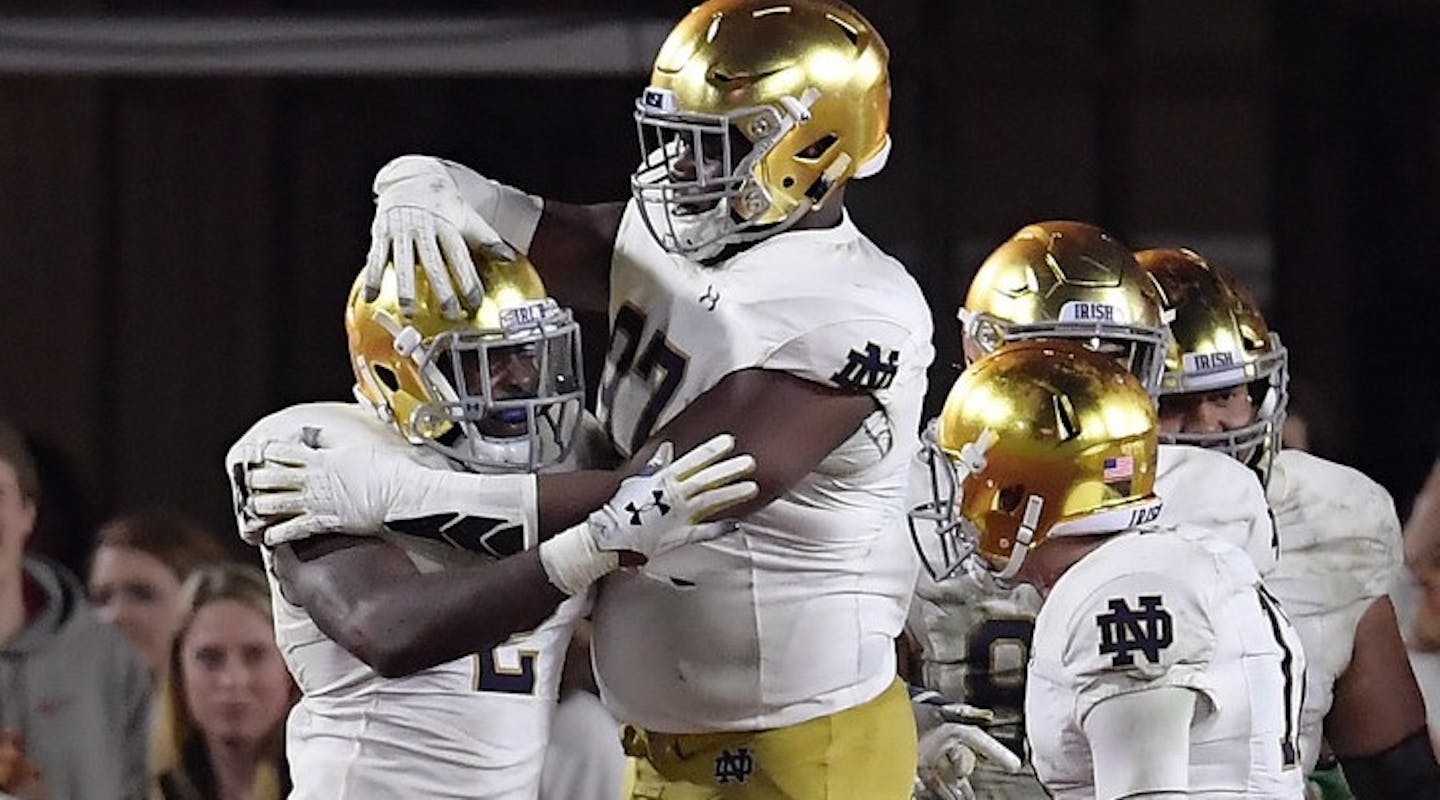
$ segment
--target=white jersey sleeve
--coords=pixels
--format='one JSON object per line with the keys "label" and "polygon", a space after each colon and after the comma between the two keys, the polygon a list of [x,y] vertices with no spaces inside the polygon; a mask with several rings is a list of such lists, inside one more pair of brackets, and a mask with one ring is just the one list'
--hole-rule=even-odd
{"label": "white jersey sleeve", "polygon": [[1037,618],[1025,707],[1033,764],[1046,787],[1058,798],[1094,797],[1095,775],[1083,720],[1097,705],[1127,693],[1170,687],[1196,692],[1197,704],[1191,727],[1188,790],[1197,797],[1297,798],[1303,796],[1295,739],[1304,657],[1297,638],[1275,603],[1266,600],[1253,566],[1243,552],[1194,527],[1120,534],[1083,558],[1062,575],[1046,598]]}
{"label": "white jersey sleeve", "polygon": [[[400,678],[384,678],[326,636],[304,610],[286,600],[270,567],[270,550],[262,549],[270,583],[277,645],[302,694],[287,723],[287,754],[294,778],[293,799],[330,798],[365,800],[375,797],[494,798],[534,800],[564,656],[575,621],[585,612],[585,596],[571,598],[536,630],[516,636],[489,651],[465,657]],[[391,448],[425,466],[443,469],[447,463],[438,453],[410,445],[358,404],[317,403],[291,407],[262,419],[231,449],[226,472],[233,471],[235,454],[266,440],[294,436],[307,427],[321,430],[328,446],[363,445]],[[486,559],[435,539],[382,530],[380,535],[402,550],[421,572],[440,571]],[[485,499],[489,513],[519,518],[527,498],[492,494]]]}
{"label": "white jersey sleeve", "polygon": [[[869,701],[895,679],[894,638],[901,630],[918,566],[904,523],[908,462],[916,447],[927,369],[932,358],[930,313],[919,287],[901,265],[864,237],[846,217],[834,228],[793,230],[763,240],[718,265],[704,266],[660,250],[632,203],[621,220],[611,272],[611,339],[599,393],[599,415],[622,452],[632,452],[669,420],[732,372],[749,369],[780,370],[818,384],[868,393],[878,408],[849,438],[780,498],[741,520],[738,533],[678,551],[651,567],[691,583],[684,590],[623,571],[603,578],[596,601],[594,660],[603,697],[622,719],[656,731],[750,730],[794,724]],[[802,437],[806,408],[780,410],[793,418]]]}
{"label": "white jersey sleeve", "polygon": [[1267,489],[1281,539],[1282,556],[1276,569],[1265,580],[1284,605],[1301,636],[1308,655],[1307,692],[1302,717],[1302,748],[1308,769],[1314,765],[1322,735],[1323,722],[1333,702],[1334,684],[1350,665],[1357,623],[1373,601],[1389,592],[1403,561],[1400,522],[1387,491],[1357,470],[1296,450],[1283,450],[1276,456]]}
{"label": "white jersey sleeve", "polygon": [[1159,525],[1192,525],[1247,552],[1262,577],[1273,569],[1284,545],[1277,536],[1263,487],[1254,472],[1232,457],[1219,451],[1185,445],[1160,445],[1155,492],[1163,501]]}
{"label": "white jersey sleeve", "polygon": [[1068,610],[1057,604],[1058,613],[1066,618],[1061,663],[1076,685],[1076,714],[1082,720],[1096,704],[1118,694],[1168,686],[1193,689],[1212,701],[1216,689],[1205,668],[1215,655],[1217,622],[1211,615],[1214,608],[1208,587],[1186,575],[1144,570],[1138,566],[1144,561],[1130,560],[1129,568],[1105,576],[1086,591],[1082,587],[1068,590],[1062,600],[1077,600]]}

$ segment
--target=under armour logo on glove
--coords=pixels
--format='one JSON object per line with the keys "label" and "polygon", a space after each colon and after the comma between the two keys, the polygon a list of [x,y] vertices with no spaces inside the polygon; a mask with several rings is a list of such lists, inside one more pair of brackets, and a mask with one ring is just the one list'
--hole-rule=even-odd
{"label": "under armour logo on glove", "polygon": [[671,509],[669,505],[663,502],[665,492],[658,490],[652,490],[653,501],[638,506],[632,501],[625,506],[625,510],[631,514],[630,523],[633,527],[641,524],[642,515],[645,511],[658,507],[659,514],[663,516],[669,513]]}
{"label": "under armour logo on glove", "polygon": [[708,540],[734,529],[732,524],[702,525],[725,508],[750,500],[758,494],[757,483],[742,479],[756,468],[754,460],[749,454],[724,458],[734,446],[734,437],[722,434],[700,445],[675,460],[670,442],[663,442],[641,472],[622,481],[614,497],[588,519],[589,528],[598,550],[635,552],[651,558],[688,543]]}

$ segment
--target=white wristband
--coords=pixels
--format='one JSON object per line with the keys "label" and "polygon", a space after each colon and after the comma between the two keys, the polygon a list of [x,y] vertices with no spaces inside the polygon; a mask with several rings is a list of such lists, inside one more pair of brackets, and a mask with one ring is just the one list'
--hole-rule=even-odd
{"label": "white wristband", "polygon": [[566,594],[573,595],[582,591],[597,579],[619,567],[618,552],[599,550],[589,530],[589,522],[583,522],[540,544],[539,553],[542,565],[550,582]]}
{"label": "white wristband", "polygon": [[543,199],[485,177],[466,167],[451,161],[439,159],[457,185],[464,200],[508,243],[522,254],[528,253],[543,212]]}

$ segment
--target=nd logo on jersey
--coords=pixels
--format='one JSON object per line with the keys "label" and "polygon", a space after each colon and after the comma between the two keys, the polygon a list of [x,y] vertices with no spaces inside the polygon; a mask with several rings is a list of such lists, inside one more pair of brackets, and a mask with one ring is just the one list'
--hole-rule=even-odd
{"label": "nd logo on jersey", "polygon": [[897,374],[899,353],[892,350],[882,355],[880,346],[873,342],[867,342],[863,352],[853,349],[848,353],[847,363],[829,379],[836,384],[858,390],[883,390],[889,388]]}
{"label": "nd logo on jersey", "polygon": [[1099,651],[1100,655],[1112,655],[1112,666],[1130,666],[1135,663],[1133,651],[1141,651],[1150,663],[1159,663],[1160,652],[1171,645],[1173,640],[1172,616],[1162,606],[1163,598],[1157,594],[1138,597],[1139,611],[1132,609],[1124,598],[1111,598],[1108,602],[1110,613],[1097,615],[1096,620],[1101,636]]}

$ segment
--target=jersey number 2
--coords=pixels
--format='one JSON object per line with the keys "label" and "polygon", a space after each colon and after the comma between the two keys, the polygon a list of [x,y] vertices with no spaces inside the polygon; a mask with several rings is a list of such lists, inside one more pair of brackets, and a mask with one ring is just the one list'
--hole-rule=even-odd
{"label": "jersey number 2", "polygon": [[[606,358],[614,366],[609,379],[601,389],[600,405],[606,410],[606,430],[612,441],[619,442],[614,429],[614,400],[620,382],[632,374],[652,389],[628,441],[629,453],[639,449],[649,437],[660,413],[668,403],[681,383],[689,358],[670,343],[663,330],[656,330],[641,353],[640,344],[647,319],[644,313],[632,305],[626,303],[617,311]],[[658,383],[653,377],[659,374]]]}
{"label": "jersey number 2", "polygon": [[536,650],[518,649],[518,643],[513,637],[511,641],[487,651],[476,654],[475,690],[511,694],[529,695],[534,693],[536,681],[536,664],[539,654]]}

